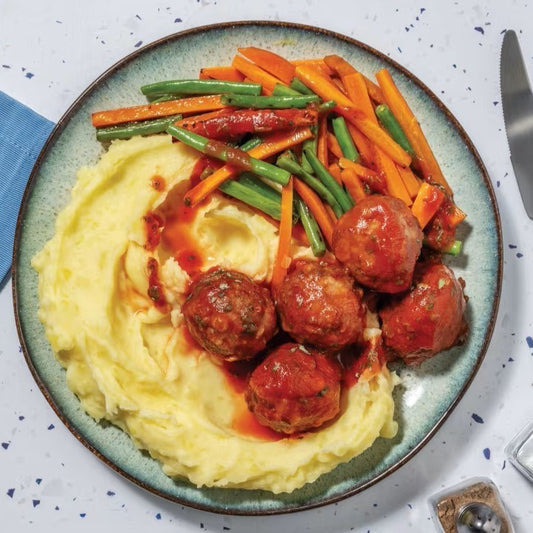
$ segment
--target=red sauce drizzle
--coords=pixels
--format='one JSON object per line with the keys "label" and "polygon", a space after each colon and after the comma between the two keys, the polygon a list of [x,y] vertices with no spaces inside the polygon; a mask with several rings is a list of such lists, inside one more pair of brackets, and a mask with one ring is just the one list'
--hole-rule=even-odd
{"label": "red sauce drizzle", "polygon": [[[203,156],[198,159],[195,164],[189,178],[191,187],[193,187],[200,182],[205,171],[209,168],[213,167],[214,163],[213,160],[206,156]],[[220,166],[218,163],[216,166]]]}
{"label": "red sauce drizzle", "polygon": [[153,251],[158,245],[160,241],[161,235],[161,229],[163,226],[163,219],[158,215],[149,211],[143,218],[145,225],[146,241],[144,246],[146,250]]}
{"label": "red sauce drizzle", "polygon": [[[285,438],[285,436],[267,427],[260,424],[252,413],[243,401],[243,407],[237,411],[232,424],[232,428],[240,434],[250,436],[261,440],[276,441]],[[257,364],[255,361],[240,361],[238,362],[225,362],[220,367],[223,372],[227,382],[236,395],[242,397],[246,391],[249,376]]]}
{"label": "red sauce drizzle", "polygon": [[343,353],[341,358],[343,369],[342,383],[347,388],[354,386],[364,372],[368,370],[377,374],[385,363],[386,359],[385,353],[382,344],[381,339],[375,338],[369,340],[361,353],[351,351]]}
{"label": "red sauce drizzle", "polygon": [[166,184],[165,180],[162,176],[156,175],[152,177],[151,182],[151,186],[157,191],[162,191],[166,188]]}
{"label": "red sauce drizzle", "polygon": [[198,274],[203,264],[203,256],[190,232],[190,225],[196,215],[197,207],[190,207],[180,202],[169,214],[166,218],[165,225],[161,235],[163,245],[174,257],[183,270],[193,277]]}
{"label": "red sauce drizzle", "polygon": [[164,295],[163,288],[159,278],[159,266],[157,261],[154,257],[150,257],[147,262],[148,276],[148,295],[154,303],[155,307],[163,312],[167,312],[168,308],[168,304]]}
{"label": "red sauce drizzle", "polygon": [[234,419],[232,425],[233,429],[242,435],[246,435],[252,437],[266,441],[277,441],[288,437],[269,428],[260,424],[252,413],[245,407]]}
{"label": "red sauce drizzle", "polygon": [[255,367],[256,363],[253,361],[240,361],[236,362],[224,362],[221,367],[228,383],[236,394],[243,394],[246,390],[249,376]]}
{"label": "red sauce drizzle", "polygon": [[202,350],[201,346],[197,342],[192,336],[189,331],[188,327],[184,324],[180,327],[181,335],[183,339],[186,346],[184,353],[193,355],[201,352]]}

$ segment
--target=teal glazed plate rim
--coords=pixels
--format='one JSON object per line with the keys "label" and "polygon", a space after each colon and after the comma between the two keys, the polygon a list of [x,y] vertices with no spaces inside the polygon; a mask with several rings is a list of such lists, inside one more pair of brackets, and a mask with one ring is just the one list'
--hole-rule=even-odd
{"label": "teal glazed plate rim", "polygon": [[[247,515],[270,515],[305,510],[332,503],[361,492],[406,464],[434,435],[463,396],[483,361],[493,331],[500,298],[502,278],[502,246],[501,225],[494,191],[480,156],[461,125],[435,94],[414,75],[382,53],[349,37],[327,30],[293,23],[258,21],[248,21],[203,26],[168,36],[135,51],[110,68],[89,86],[59,121],[42,150],[29,179],[18,220],[12,269],[15,318],[23,352],[30,370],[47,401],[74,436],[107,465],[137,485],[168,500],[194,508],[222,514]],[[269,48],[291,59],[313,58],[335,53],[341,55],[369,77],[383,66],[388,68],[413,109],[453,189],[456,202],[469,216],[460,236],[464,243],[462,255],[446,259],[457,275],[465,280],[468,299],[467,316],[470,326],[469,338],[465,344],[438,355],[417,368],[392,365],[402,381],[394,395],[399,432],[393,440],[379,439],[366,452],[291,494],[276,495],[265,491],[237,489],[197,488],[186,481],[167,478],[155,460],[137,449],[127,435],[114,426],[97,423],[82,410],[77,399],[66,385],[65,372],[54,357],[38,318],[37,274],[31,269],[30,260],[53,234],[56,215],[68,201],[78,167],[96,162],[102,151],[90,121],[90,114],[97,110],[138,104],[145,101],[139,90],[140,85],[164,79],[197,77],[200,67],[228,63],[238,47],[247,46]]]}

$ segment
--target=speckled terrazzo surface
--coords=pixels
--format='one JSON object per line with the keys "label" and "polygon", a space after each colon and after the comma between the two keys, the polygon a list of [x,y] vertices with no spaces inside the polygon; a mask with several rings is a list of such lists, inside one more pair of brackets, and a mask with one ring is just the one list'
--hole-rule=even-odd
{"label": "speckled terrazzo surface", "polygon": [[[495,334],[480,371],[454,413],[424,449],[397,472],[366,491],[340,503],[312,511],[260,520],[212,515],[166,502],[141,490],[110,471],[72,437],[43,399],[20,355],[12,314],[9,282],[0,292],[0,397],[0,509],[10,529],[37,527],[44,531],[90,530],[123,527],[135,532],[150,529],[165,531],[260,531],[431,531],[427,496],[472,475],[487,475],[495,480],[517,523],[517,531],[526,531],[533,520],[533,488],[505,461],[504,446],[531,417],[533,349],[530,306],[531,286],[526,273],[530,269],[531,241],[529,223],[522,209],[507,154],[498,91],[498,57],[502,30],[512,26],[526,42],[532,43],[531,7],[524,3],[500,7],[497,2],[451,4],[437,8],[415,2],[402,2],[392,9],[387,2],[373,2],[373,7],[345,2],[331,2],[327,7],[317,2],[270,2],[255,6],[221,1],[163,3],[117,2],[116,7],[97,2],[81,11],[60,1],[52,9],[27,11],[11,2],[4,2],[6,16],[0,21],[0,88],[55,121],[87,84],[119,58],[164,35],[223,20],[251,19],[285,20],[321,26],[361,40],[391,56],[421,78],[456,115],[478,148],[494,185],[502,217],[504,236],[504,288]],[[338,17],[356,9],[357,17]]]}

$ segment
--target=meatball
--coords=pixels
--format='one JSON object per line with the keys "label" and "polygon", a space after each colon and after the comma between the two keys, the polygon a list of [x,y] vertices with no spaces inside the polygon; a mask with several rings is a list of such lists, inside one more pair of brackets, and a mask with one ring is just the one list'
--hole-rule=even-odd
{"label": "meatball", "polygon": [[268,289],[258,284],[241,272],[219,269],[206,272],[193,282],[186,300],[182,307],[185,322],[191,335],[205,350],[226,361],[248,360],[266,347],[267,343],[277,331],[277,319],[274,305]]}
{"label": "meatball", "polygon": [[413,288],[403,295],[394,296],[378,311],[382,324],[382,330],[385,346],[391,355],[403,359],[407,364],[418,365],[426,359],[441,351],[463,342],[467,332],[467,324],[464,316],[466,301],[463,291],[464,280],[457,280],[452,270],[443,264],[427,262],[417,265],[413,280]]}
{"label": "meatball", "polygon": [[340,218],[333,232],[332,248],[337,259],[346,266],[359,283],[378,292],[397,293],[406,290],[410,285],[415,264],[421,251],[423,235],[418,222],[404,202],[394,197],[375,194],[368,196],[360,201]]}
{"label": "meatball", "polygon": [[286,343],[273,350],[251,374],[245,394],[245,398],[249,408],[254,414],[259,423],[286,434],[311,430],[321,426],[335,417],[340,409],[341,369],[339,361],[319,351],[310,351],[295,343]]}
{"label": "meatball", "polygon": [[362,290],[355,287],[355,282],[345,269],[336,261],[300,259],[292,263],[286,276],[274,295],[282,329],[298,342],[312,345],[326,351],[338,350],[349,344],[359,341],[364,327],[365,307],[362,301]]}

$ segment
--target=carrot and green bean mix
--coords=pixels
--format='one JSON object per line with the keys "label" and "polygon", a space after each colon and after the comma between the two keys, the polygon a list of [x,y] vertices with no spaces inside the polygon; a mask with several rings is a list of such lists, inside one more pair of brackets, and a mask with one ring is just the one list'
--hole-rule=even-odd
{"label": "carrot and green bean mix", "polygon": [[329,248],[336,220],[367,194],[377,193],[395,196],[407,203],[425,233],[426,245],[442,253],[459,253],[461,243],[455,237],[455,229],[466,216],[454,203],[453,194],[416,117],[386,68],[378,70],[373,81],[340,56],[332,54],[319,59],[289,60],[264,48],[239,48],[230,65],[201,68],[198,79],[161,81],[140,87],[148,102],[144,105],[94,112],[91,117],[98,141],[106,142],[115,139],[165,132],[202,153],[205,161],[202,179],[191,187],[184,197],[186,204],[194,206],[216,191],[221,191],[265,213],[280,224],[278,255],[273,278],[281,278],[290,261],[289,248],[293,225],[301,223],[315,255],[320,256]]}

